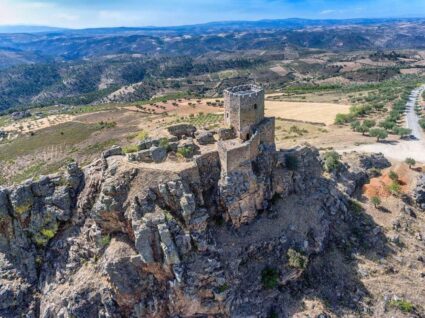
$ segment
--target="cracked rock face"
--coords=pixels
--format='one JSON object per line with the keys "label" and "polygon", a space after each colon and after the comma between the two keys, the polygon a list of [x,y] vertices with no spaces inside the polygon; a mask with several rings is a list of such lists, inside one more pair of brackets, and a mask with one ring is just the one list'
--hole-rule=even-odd
{"label": "cracked rock face", "polygon": [[[15,317],[23,315],[30,317],[193,317],[198,316],[221,317],[266,317],[273,306],[286,303],[285,294],[264,287],[264,270],[270,268],[275,283],[282,288],[299,279],[313,253],[321,253],[326,247],[333,222],[347,219],[348,200],[346,194],[339,191],[335,181],[323,178],[318,151],[307,146],[286,152],[264,147],[251,165],[225,176],[221,173],[219,159],[216,153],[196,158],[194,166],[178,173],[145,169],[128,162],[118,149],[106,154],[83,171],[75,165],[70,165],[66,174],[45,177],[6,189],[0,187],[0,317]],[[297,160],[297,168],[292,170],[287,165],[288,154]],[[358,187],[361,178],[353,178],[354,186]],[[283,304],[277,311],[286,315]]]}
{"label": "cracked rock face", "polygon": [[417,205],[423,210],[425,210],[425,174],[421,174],[423,175],[419,176],[417,181],[416,186],[413,192],[413,197]]}

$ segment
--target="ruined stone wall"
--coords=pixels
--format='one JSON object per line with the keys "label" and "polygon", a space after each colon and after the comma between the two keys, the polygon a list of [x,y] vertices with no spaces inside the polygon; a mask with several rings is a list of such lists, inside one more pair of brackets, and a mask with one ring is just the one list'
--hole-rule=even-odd
{"label": "ruined stone wall", "polygon": [[208,189],[216,185],[220,177],[221,169],[219,154],[217,151],[211,151],[196,157],[195,161],[199,171],[200,178],[202,185],[203,189]]}
{"label": "ruined stone wall", "polygon": [[240,166],[245,162],[251,160],[251,142],[246,142],[241,144],[237,146],[231,147],[226,148],[225,143],[218,142],[217,145],[221,163],[223,175],[224,175],[231,171],[236,169]]}
{"label": "ruined stone wall", "polygon": [[270,117],[262,120],[260,124],[257,126],[257,130],[260,136],[260,142],[266,144],[274,144],[275,142],[275,119],[274,117]]}

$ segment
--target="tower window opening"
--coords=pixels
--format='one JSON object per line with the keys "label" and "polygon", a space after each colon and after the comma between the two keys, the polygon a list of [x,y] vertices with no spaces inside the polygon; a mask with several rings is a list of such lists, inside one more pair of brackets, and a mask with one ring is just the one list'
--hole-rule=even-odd
{"label": "tower window opening", "polygon": [[256,111],[257,107],[257,104],[254,104],[254,108]]}

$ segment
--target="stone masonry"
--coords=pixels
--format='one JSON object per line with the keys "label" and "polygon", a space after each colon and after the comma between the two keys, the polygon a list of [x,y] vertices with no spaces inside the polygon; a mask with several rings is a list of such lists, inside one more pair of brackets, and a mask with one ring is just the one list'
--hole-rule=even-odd
{"label": "stone masonry", "polygon": [[253,127],[259,123],[264,117],[264,91],[261,87],[254,85],[242,85],[227,89],[224,92],[225,118],[226,125],[235,129],[238,137],[244,141],[250,139]]}

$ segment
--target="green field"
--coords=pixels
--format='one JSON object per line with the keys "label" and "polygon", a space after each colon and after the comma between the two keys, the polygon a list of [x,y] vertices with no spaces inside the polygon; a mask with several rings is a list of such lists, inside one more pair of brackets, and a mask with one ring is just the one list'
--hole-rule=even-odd
{"label": "green field", "polygon": [[75,122],[70,122],[44,129],[37,132],[32,136],[29,135],[21,137],[10,142],[0,145],[0,161],[7,161],[14,160],[19,157],[36,153],[37,151],[50,146],[63,145],[71,146],[86,140],[91,134],[99,129],[99,125],[95,124],[91,125]]}

